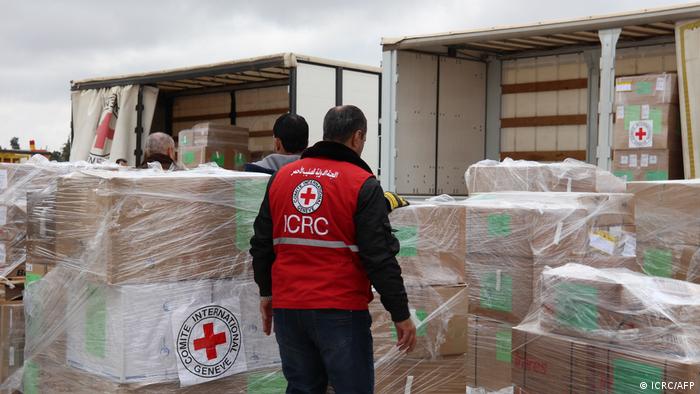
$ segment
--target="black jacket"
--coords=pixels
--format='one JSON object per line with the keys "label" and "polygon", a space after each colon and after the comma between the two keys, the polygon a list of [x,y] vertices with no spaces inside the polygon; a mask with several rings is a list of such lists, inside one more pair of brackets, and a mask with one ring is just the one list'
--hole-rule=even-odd
{"label": "black jacket", "polygon": [[148,163],[155,162],[160,162],[162,170],[173,170],[178,169],[177,165],[169,156],[164,154],[157,153],[149,156],[145,157],[142,163],[139,167],[141,169],[149,169]]}
{"label": "black jacket", "polygon": [[[371,177],[362,185],[358,197],[357,210],[354,217],[356,229],[356,238],[360,259],[371,283],[380,295],[381,302],[391,315],[393,321],[402,321],[409,318],[408,300],[399,265],[395,257],[399,250],[399,242],[393,235],[388,216],[383,190],[375,177]],[[275,258],[272,240],[272,221],[269,205],[269,188],[274,180],[274,175],[269,181],[267,190],[254,225],[255,234],[251,240],[250,252],[253,257],[254,278],[260,289],[260,296],[272,296],[271,268]],[[320,157],[352,163],[371,173],[369,166],[351,149],[339,143],[322,141],[304,151],[302,158]]]}

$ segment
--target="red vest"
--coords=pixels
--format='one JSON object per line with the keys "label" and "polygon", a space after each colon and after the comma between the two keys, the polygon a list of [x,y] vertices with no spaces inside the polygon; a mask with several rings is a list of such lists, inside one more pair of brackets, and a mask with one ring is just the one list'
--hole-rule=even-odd
{"label": "red vest", "polygon": [[353,164],[324,158],[305,158],[285,166],[278,171],[269,191],[270,212],[273,222],[273,241],[276,257],[272,267],[273,308],[366,310],[372,296],[369,280],[359,258],[356,242],[354,218],[360,188],[372,174]]}

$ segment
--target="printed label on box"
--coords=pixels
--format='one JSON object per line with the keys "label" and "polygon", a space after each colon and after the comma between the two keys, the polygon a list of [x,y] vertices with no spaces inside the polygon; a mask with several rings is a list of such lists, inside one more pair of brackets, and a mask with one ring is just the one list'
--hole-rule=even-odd
{"label": "printed label on box", "polygon": [[625,110],[623,109],[626,107],[622,106],[617,106],[616,117],[618,119],[624,119]]}
{"label": "printed label on box", "polygon": [[636,94],[641,95],[648,95],[652,94],[652,84],[651,82],[643,81],[639,81],[636,85]]}
{"label": "printed label on box", "polygon": [[512,312],[512,300],[513,294],[512,287],[513,283],[512,276],[499,272],[490,272],[482,274],[480,286],[480,306],[487,309],[496,310],[506,312]]}
{"label": "printed label on box", "polygon": [[0,206],[0,226],[3,226],[7,224],[7,207],[3,206]]}
{"label": "printed label on box", "polygon": [[648,120],[650,115],[650,106],[648,105],[642,105],[641,108],[641,120]]}
{"label": "printed label on box", "polygon": [[613,255],[616,247],[618,238],[607,232],[600,230],[589,233],[589,243],[591,247],[609,255]]}
{"label": "printed label on box", "polygon": [[403,226],[396,228],[394,233],[395,237],[399,240],[400,248],[399,252],[396,257],[412,257],[417,256],[418,230],[418,226]]}
{"label": "printed label on box", "polygon": [[656,165],[657,163],[657,155],[649,155],[649,164],[652,165]]}
{"label": "printed label on box", "polygon": [[487,219],[488,221],[488,232],[490,236],[499,237],[503,237],[507,236],[511,234],[511,216],[507,214],[490,214]]}
{"label": "printed label on box", "polygon": [[655,249],[650,248],[644,251],[643,260],[643,270],[647,275],[669,278],[673,275],[673,258],[671,250]]}
{"label": "printed label on box", "polygon": [[629,167],[634,168],[638,167],[637,166],[637,155],[635,154],[631,154],[629,157]]}
{"label": "printed label on box", "polygon": [[621,155],[620,158],[620,164],[623,165],[628,165],[629,161],[629,156],[627,155]]}
{"label": "printed label on box", "polygon": [[190,164],[194,163],[195,159],[195,153],[193,152],[184,152],[183,155],[183,163],[186,164]]}
{"label": "printed label on box", "polygon": [[640,157],[640,167],[648,167],[649,165],[649,155],[647,154],[641,154]]}
{"label": "printed label on box", "polygon": [[15,365],[15,350],[14,346],[10,346],[9,349],[8,353],[9,361],[9,367],[14,367]]}
{"label": "printed label on box", "polygon": [[616,91],[621,92],[633,91],[632,90],[632,83],[630,82],[620,82],[616,84]]}
{"label": "printed label on box", "polygon": [[662,76],[663,77],[657,77],[656,84],[656,91],[664,91],[666,88],[666,78]]}
{"label": "printed label on box", "polygon": [[599,328],[598,295],[598,289],[590,286],[573,283],[560,282],[556,288],[556,316],[559,323],[567,326],[586,331],[594,330]]}
{"label": "printed label on box", "polygon": [[6,263],[6,247],[5,243],[0,243],[0,263],[2,264]]}
{"label": "printed label on box", "polygon": [[207,382],[247,371],[247,363],[242,335],[240,312],[237,314],[232,311],[241,311],[238,299],[230,298],[219,304],[213,304],[190,306],[180,308],[173,312],[171,319],[172,332],[177,350],[177,369],[181,387]]}
{"label": "printed label on box", "polygon": [[652,147],[653,121],[649,120],[640,120],[638,121],[631,121],[629,128],[629,148],[637,148]]}
{"label": "printed label on box", "polygon": [[511,329],[506,329],[500,331],[496,333],[496,360],[504,362],[511,363],[512,351],[512,333]]}

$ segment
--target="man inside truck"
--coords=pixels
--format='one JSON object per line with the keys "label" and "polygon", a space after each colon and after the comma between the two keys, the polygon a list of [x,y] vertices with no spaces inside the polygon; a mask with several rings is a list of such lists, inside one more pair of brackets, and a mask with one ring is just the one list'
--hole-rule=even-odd
{"label": "man inside truck", "polygon": [[163,170],[175,170],[179,169],[175,161],[175,144],[172,137],[162,132],[155,132],[148,136],[145,149],[145,156],[143,161],[139,168],[144,169],[149,168],[149,163],[159,162]]}
{"label": "man inside truck", "polygon": [[306,121],[302,116],[294,114],[287,113],[280,116],[276,121],[273,127],[274,152],[261,160],[253,163],[249,163],[245,165],[245,171],[272,174],[286,164],[293,162],[299,159],[303,150],[308,146],[309,127]]}
{"label": "man inside truck", "polygon": [[359,108],[348,105],[333,108],[327,112],[323,125],[323,140],[303,152],[300,159],[283,167],[272,176],[255,222],[250,252],[253,257],[254,278],[259,287],[263,330],[269,336],[273,325],[281,356],[283,372],[288,383],[287,393],[325,393],[329,384],[339,393],[374,393],[374,373],[371,322],[368,306],[373,297],[371,286],[375,288],[385,309],[389,312],[396,328],[398,349],[411,352],[416,343],[416,329],[410,318],[407,295],[396,256],[400,245],[392,232],[383,190],[370,168],[360,157],[366,140],[367,120]]}

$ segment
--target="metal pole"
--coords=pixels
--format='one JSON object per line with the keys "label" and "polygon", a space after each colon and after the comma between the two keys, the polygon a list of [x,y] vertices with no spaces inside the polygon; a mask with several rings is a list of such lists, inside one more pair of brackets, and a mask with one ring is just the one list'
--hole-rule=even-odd
{"label": "metal pole", "polygon": [[614,114],[613,109],[615,74],[615,64],[616,44],[621,32],[620,28],[614,29],[599,30],[599,36],[601,43],[600,72],[600,91],[598,107],[598,133],[597,164],[601,169],[611,170],[611,135]]}
{"label": "metal pole", "polygon": [[381,150],[382,154],[380,162],[381,173],[380,182],[384,190],[391,191],[395,191],[395,161],[396,155],[395,138],[397,117],[396,110],[396,90],[398,81],[397,66],[397,58],[398,54],[396,50],[392,50],[383,52],[382,69],[381,109],[382,107],[380,122],[382,131],[381,146]]}
{"label": "metal pole", "polygon": [[601,53],[600,49],[597,49],[584,52],[584,56],[587,66],[588,73],[587,96],[588,101],[587,122],[587,163],[596,164],[597,160],[596,150],[598,145],[598,111],[594,111],[600,99],[600,68],[599,68]]}
{"label": "metal pole", "polygon": [[137,121],[135,129],[136,137],[136,148],[134,152],[135,158],[135,166],[141,165],[142,148],[143,122],[143,111],[144,107],[143,102],[143,88],[140,84],[138,94],[137,104],[135,108],[137,116]]}
{"label": "metal pole", "polygon": [[493,57],[488,59],[487,65],[486,98],[486,124],[485,147],[485,157],[489,159],[500,160],[500,152],[501,126],[500,122],[501,114],[501,103],[502,61],[497,58]]}
{"label": "metal pole", "polygon": [[289,112],[292,114],[296,114],[297,98],[297,70],[295,66],[289,70]]}

